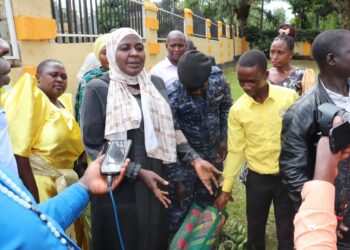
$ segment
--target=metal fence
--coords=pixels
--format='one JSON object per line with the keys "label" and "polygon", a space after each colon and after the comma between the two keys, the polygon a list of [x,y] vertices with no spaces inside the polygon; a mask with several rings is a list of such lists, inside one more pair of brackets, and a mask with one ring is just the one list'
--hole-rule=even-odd
{"label": "metal fence", "polygon": [[[127,27],[134,28],[144,38],[145,20],[143,0],[51,0],[52,14],[53,18],[56,19],[58,35],[55,42],[64,43],[71,43],[92,42],[101,34],[109,32],[112,28]],[[172,6],[162,6],[158,11],[157,16],[159,21],[158,40],[165,41],[167,34],[172,30],[179,30],[185,33],[184,26],[184,15],[183,10],[179,10]],[[207,37],[207,26],[206,19],[199,10],[193,9],[193,35],[199,37]],[[212,20],[210,29],[211,39],[218,40],[218,26],[216,21]],[[222,30],[222,36],[226,37],[226,27],[223,23]],[[0,0],[5,2],[11,0]]]}
{"label": "metal fence", "polygon": [[211,23],[210,30],[211,35],[211,39],[216,40],[218,40],[218,25],[212,21]]}
{"label": "metal fence", "polygon": [[202,37],[206,37],[206,20],[205,18],[194,13],[196,11],[193,11],[193,35],[195,36]]}
{"label": "metal fence", "polygon": [[159,21],[159,29],[157,33],[158,35],[158,39],[160,42],[165,41],[167,36],[170,31],[175,30],[179,30],[183,32],[184,32],[184,20],[183,11],[177,14],[164,9],[159,8],[158,10],[157,17]]}
{"label": "metal fence", "polygon": [[93,42],[98,35],[109,32],[112,28],[126,27],[130,27],[135,29],[139,33],[141,37],[144,37],[144,17],[143,0],[51,0],[52,14],[54,19],[56,19],[58,35],[55,42],[70,43]]}
{"label": "metal fence", "polygon": [[220,36],[225,37],[226,37],[226,24],[224,23],[222,23],[222,35]]}
{"label": "metal fence", "polygon": [[230,26],[231,38],[234,38],[235,35],[237,35],[236,32],[236,27],[233,25]]}

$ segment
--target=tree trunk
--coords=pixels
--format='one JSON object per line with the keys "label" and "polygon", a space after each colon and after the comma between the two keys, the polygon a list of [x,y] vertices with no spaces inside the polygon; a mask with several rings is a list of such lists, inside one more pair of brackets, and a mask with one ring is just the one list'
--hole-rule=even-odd
{"label": "tree trunk", "polygon": [[263,22],[264,8],[264,0],[261,0],[261,9],[260,24],[260,32],[264,31],[263,30]]}
{"label": "tree trunk", "polygon": [[348,29],[350,29],[350,1],[348,0],[331,0],[332,3],[338,13],[339,20],[341,28]]}
{"label": "tree trunk", "polygon": [[251,3],[247,3],[243,1],[242,0],[242,4],[239,6],[238,7],[236,11],[238,22],[239,20],[239,25],[240,33],[241,33],[243,28],[246,27],[251,5],[249,4]]}

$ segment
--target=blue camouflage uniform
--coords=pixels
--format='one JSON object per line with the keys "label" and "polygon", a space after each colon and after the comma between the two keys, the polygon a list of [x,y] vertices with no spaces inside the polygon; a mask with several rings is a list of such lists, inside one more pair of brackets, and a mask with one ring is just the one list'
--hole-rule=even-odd
{"label": "blue camouflage uniform", "polygon": [[[215,164],[214,162],[218,154],[220,141],[227,141],[227,121],[229,110],[232,104],[232,100],[229,87],[224,78],[221,70],[217,66],[213,66],[208,81],[206,96],[202,97],[192,97],[181,83],[180,80],[175,81],[169,91],[169,99],[174,115],[178,122],[182,131],[191,147],[204,159],[210,162],[220,170],[223,168],[222,164]],[[193,168],[187,164],[178,160],[176,164],[169,166],[170,194],[170,198],[172,202],[170,206],[170,233],[176,232],[186,215],[192,203],[195,202],[200,206],[204,207],[213,203],[215,196],[211,196],[205,187],[197,177]],[[183,209],[180,208],[177,197],[176,188],[179,182],[185,185],[188,191],[188,195],[184,198]]]}

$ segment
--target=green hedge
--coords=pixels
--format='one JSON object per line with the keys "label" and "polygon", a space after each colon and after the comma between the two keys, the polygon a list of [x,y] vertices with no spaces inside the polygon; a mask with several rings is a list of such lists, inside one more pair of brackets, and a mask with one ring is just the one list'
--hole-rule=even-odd
{"label": "green hedge", "polygon": [[[250,26],[243,29],[242,32],[246,39],[249,43],[251,48],[256,47],[263,51],[268,57],[270,46],[272,42],[272,41],[278,34],[277,30],[265,30],[262,32],[260,32],[259,28],[254,26]],[[313,39],[322,31],[320,30],[310,29],[306,29],[304,30],[298,30],[296,41],[296,42],[301,41],[308,41],[312,43]]]}
{"label": "green hedge", "polygon": [[308,41],[312,43],[316,36],[322,32],[322,30],[312,29],[306,29],[304,30],[298,30],[296,41]]}

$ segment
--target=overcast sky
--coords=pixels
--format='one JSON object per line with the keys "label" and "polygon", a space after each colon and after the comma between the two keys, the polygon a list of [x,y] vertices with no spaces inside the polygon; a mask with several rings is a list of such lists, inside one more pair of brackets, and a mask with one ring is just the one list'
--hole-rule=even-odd
{"label": "overcast sky", "polygon": [[294,17],[294,15],[292,13],[291,7],[289,3],[285,1],[275,0],[269,3],[265,3],[264,9],[269,10],[273,10],[279,8],[284,8],[286,12],[286,21],[287,23],[291,20],[290,19]]}

